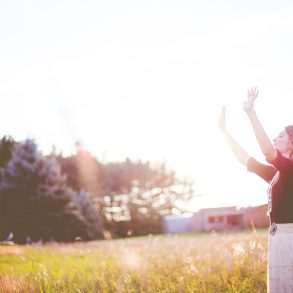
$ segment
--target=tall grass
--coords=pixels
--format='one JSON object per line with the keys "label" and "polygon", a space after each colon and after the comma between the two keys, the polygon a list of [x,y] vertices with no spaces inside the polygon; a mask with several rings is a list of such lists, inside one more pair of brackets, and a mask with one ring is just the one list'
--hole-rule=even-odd
{"label": "tall grass", "polygon": [[39,247],[33,246],[0,246],[0,292],[266,292],[266,262],[267,244],[266,233],[262,232],[251,233],[245,233],[206,234],[183,236],[152,236],[144,238],[99,241],[86,243],[67,244],[52,244]]}

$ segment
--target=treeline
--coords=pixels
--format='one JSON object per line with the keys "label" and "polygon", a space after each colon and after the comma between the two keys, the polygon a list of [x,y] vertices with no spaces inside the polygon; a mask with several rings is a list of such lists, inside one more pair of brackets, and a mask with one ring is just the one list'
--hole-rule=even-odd
{"label": "treeline", "polygon": [[127,158],[124,162],[102,163],[78,144],[76,154],[66,157],[53,151],[47,157],[38,151],[36,143],[29,139],[23,142],[16,142],[10,137],[3,137],[0,141],[0,235],[1,239],[13,232],[15,242],[22,243],[29,241],[60,241],[67,242],[74,241],[77,237],[84,240],[101,239],[105,236],[120,237],[161,233],[163,227],[162,216],[169,214],[179,214],[185,211],[188,201],[194,196],[193,183],[185,178],[180,180],[173,171],[167,169],[164,162],[153,166],[148,162],[134,162]]}

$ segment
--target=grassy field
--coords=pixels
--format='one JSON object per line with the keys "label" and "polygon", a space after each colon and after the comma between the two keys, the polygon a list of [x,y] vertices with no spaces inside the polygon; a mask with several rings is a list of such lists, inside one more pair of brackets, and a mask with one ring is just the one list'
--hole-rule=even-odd
{"label": "grassy field", "polygon": [[53,244],[42,246],[0,246],[0,292],[122,292],[246,292],[266,292],[267,235],[265,231],[249,232],[238,233],[221,233],[163,236],[152,236],[148,237],[98,241],[86,243],[67,244]]}

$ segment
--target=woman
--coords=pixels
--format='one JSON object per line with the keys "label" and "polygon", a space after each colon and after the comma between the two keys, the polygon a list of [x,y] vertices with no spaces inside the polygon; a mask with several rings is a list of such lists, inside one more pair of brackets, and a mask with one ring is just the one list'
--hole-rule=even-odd
{"label": "woman", "polygon": [[293,292],[293,126],[288,126],[271,142],[264,130],[258,118],[254,109],[254,102],[258,95],[258,88],[251,88],[248,92],[248,96],[247,100],[244,104],[244,110],[247,114],[250,121],[259,145],[269,165],[260,163],[253,158],[249,156],[247,152],[239,146],[226,130],[225,121],[225,110],[224,108],[219,121],[219,126],[230,148],[239,161],[246,166],[248,171],[253,172],[261,177],[269,183],[268,192],[268,208],[271,221],[268,250],[268,269],[267,286],[268,292],[273,293]]}

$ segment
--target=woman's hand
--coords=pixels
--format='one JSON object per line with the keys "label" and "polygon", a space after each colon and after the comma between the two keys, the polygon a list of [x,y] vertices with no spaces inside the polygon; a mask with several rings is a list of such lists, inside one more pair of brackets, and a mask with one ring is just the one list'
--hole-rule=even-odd
{"label": "woman's hand", "polygon": [[220,131],[225,131],[226,129],[226,111],[225,106],[223,106],[221,114],[219,118],[219,125],[218,123]]}
{"label": "woman's hand", "polygon": [[246,113],[248,114],[254,110],[254,105],[255,99],[256,99],[258,95],[258,91],[257,87],[252,87],[248,90],[247,95],[247,100],[244,104],[243,108]]}

